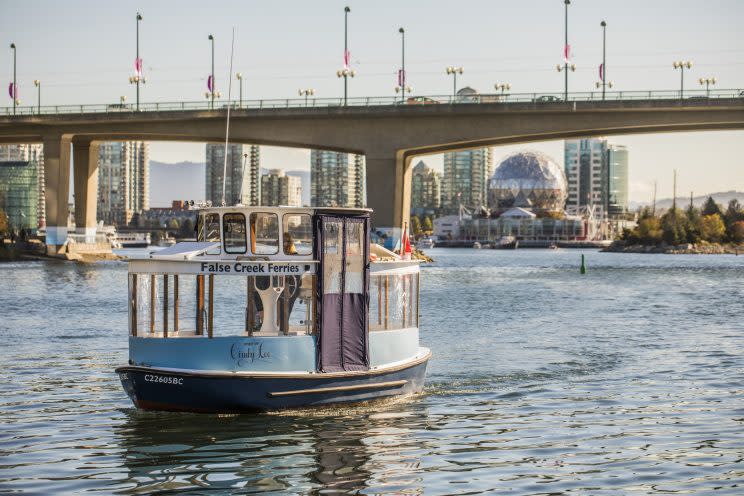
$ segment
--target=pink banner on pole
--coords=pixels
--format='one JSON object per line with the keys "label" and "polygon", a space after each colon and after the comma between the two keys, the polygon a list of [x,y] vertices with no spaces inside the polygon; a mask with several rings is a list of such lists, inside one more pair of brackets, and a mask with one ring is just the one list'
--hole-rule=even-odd
{"label": "pink banner on pole", "polygon": [[208,75],[207,86],[208,90],[211,92],[213,92],[213,82],[211,74],[209,77]]}
{"label": "pink banner on pole", "polygon": [[8,91],[9,95],[9,96],[12,100],[14,97],[13,92],[14,94],[13,87],[13,82],[9,83]]}
{"label": "pink banner on pole", "polygon": [[399,87],[403,87],[405,84],[405,71],[401,69],[401,70],[398,71],[398,85]]}
{"label": "pink banner on pole", "polygon": [[604,81],[604,68],[603,64],[600,64],[599,67],[599,77],[601,81]]}
{"label": "pink banner on pole", "polygon": [[142,76],[142,60],[141,58],[137,58],[135,61],[135,69],[136,75],[141,76]]}
{"label": "pink banner on pole", "polygon": [[343,59],[344,69],[349,69],[350,65],[350,52],[347,50],[345,50]]}
{"label": "pink banner on pole", "polygon": [[569,44],[566,44],[564,48],[564,60],[566,64],[570,63],[571,53],[571,48]]}

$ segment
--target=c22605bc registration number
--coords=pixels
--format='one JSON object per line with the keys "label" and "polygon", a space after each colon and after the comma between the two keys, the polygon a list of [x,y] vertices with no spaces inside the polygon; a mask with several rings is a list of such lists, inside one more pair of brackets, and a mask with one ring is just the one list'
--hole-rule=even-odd
{"label": "c22605bc registration number", "polygon": [[156,375],[150,374],[146,374],[144,377],[146,382],[150,382],[166,384],[179,385],[183,385],[183,378],[175,377],[167,377]]}

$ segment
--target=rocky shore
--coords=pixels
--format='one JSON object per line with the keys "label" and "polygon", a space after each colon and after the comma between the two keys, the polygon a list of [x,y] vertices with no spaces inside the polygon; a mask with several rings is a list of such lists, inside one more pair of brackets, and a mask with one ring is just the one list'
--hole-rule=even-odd
{"label": "rocky shore", "polygon": [[744,255],[744,245],[723,244],[713,243],[686,243],[678,245],[668,245],[664,243],[657,245],[648,245],[628,244],[622,240],[616,240],[608,247],[600,251],[607,252],[635,253],[686,254],[727,254]]}

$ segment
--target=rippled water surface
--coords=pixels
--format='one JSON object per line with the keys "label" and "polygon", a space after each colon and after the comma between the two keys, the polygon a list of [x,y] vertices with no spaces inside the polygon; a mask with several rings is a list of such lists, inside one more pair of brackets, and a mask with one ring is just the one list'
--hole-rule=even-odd
{"label": "rippled water surface", "polygon": [[579,276],[579,251],[430,250],[436,263],[422,269],[421,334],[423,343],[433,350],[425,393],[411,399],[364,407],[301,411],[281,414],[227,416],[139,412],[132,407],[112,369],[126,362],[126,264],[117,262],[92,265],[33,263],[0,265],[0,493],[54,494],[95,492],[105,494],[337,493],[454,494],[500,493],[541,494],[716,493],[744,494],[744,257],[588,254],[589,273]]}

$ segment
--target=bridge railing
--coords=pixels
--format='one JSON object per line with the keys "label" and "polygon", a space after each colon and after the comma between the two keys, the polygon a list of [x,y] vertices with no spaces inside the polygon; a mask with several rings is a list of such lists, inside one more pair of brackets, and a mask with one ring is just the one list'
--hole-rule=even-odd
{"label": "bridge railing", "polygon": [[[404,105],[470,104],[493,103],[534,103],[538,104],[564,102],[564,93],[534,92],[532,93],[506,93],[459,95],[435,95],[431,96],[415,95],[409,96],[402,100],[400,96],[355,97],[347,99],[346,106],[359,107],[370,107]],[[45,106],[21,106],[0,108],[0,116],[14,116],[78,114],[98,113],[109,114],[136,112],[136,105],[131,103],[111,103],[105,104],[63,105]],[[343,107],[344,98],[290,98],[288,99],[269,99],[236,101],[231,102],[231,109],[262,109]],[[138,112],[183,111],[198,111],[221,110],[227,108],[227,103],[220,101],[215,102],[213,107],[210,101],[170,102],[140,103]],[[629,100],[668,100],[681,99],[680,90],[653,90],[649,91],[607,91],[604,100],[608,101]],[[700,100],[730,98],[744,98],[744,89],[717,89],[708,91],[697,89],[684,91],[683,100]],[[567,102],[602,101],[602,91],[568,93]]]}

